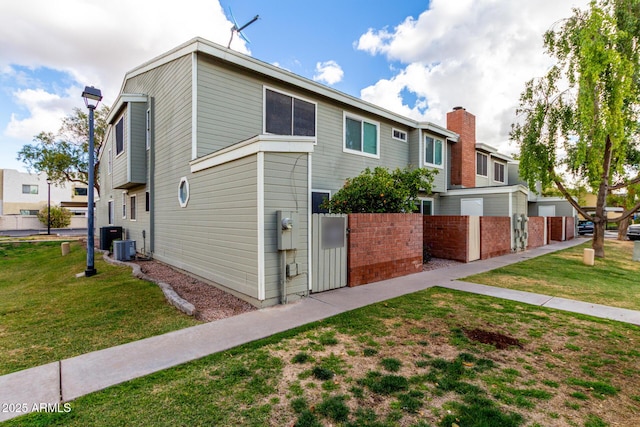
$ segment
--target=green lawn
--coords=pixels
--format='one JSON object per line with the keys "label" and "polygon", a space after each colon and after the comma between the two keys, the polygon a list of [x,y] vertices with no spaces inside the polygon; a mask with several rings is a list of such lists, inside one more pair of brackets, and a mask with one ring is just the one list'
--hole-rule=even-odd
{"label": "green lawn", "polygon": [[585,427],[628,425],[640,417],[640,328],[634,326],[507,301],[438,288],[434,288],[356,310],[120,385],[71,401],[70,413],[32,414],[7,422],[8,426],[241,426],[398,426],[479,427],[564,425]]}
{"label": "green lawn", "polygon": [[640,310],[640,262],[632,260],[633,242],[627,241],[607,240],[605,244],[605,259],[596,259],[595,266],[588,266],[583,264],[583,249],[590,247],[590,242],[565,250],[462,279],[470,282],[538,293],[635,310]]}
{"label": "green lawn", "polygon": [[96,267],[99,275],[89,278],[76,278],[75,274],[84,272],[86,264],[86,251],[76,242],[71,243],[71,254],[61,257],[60,242],[41,242],[37,243],[0,243],[0,355],[0,375],[175,330],[197,324],[195,320],[179,312],[165,301],[162,291],[154,284],[132,277],[130,268],[113,266],[102,261],[102,254],[96,253]]}

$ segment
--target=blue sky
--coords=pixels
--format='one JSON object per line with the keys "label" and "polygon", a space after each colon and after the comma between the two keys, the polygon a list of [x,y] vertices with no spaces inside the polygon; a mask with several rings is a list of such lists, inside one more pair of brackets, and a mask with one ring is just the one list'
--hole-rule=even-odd
{"label": "blue sky", "polygon": [[244,31],[251,44],[235,37],[231,48],[402,114],[444,126],[446,112],[456,105],[462,105],[477,116],[478,140],[510,154],[518,149],[508,142],[508,131],[515,118],[515,108],[525,81],[543,74],[552,63],[542,50],[542,34],[556,21],[570,15],[572,7],[585,7],[587,0],[459,0],[403,1],[329,0],[310,2],[287,0],[182,0],[178,2],[161,0],[56,0],[0,1],[0,168],[27,170],[16,158],[18,150],[41,131],[56,131],[62,118],[76,107],[85,108],[80,95],[85,84],[102,88],[105,103],[110,104],[116,99],[126,71],[198,35],[226,46],[230,36],[229,9],[241,26],[258,14],[261,18]]}

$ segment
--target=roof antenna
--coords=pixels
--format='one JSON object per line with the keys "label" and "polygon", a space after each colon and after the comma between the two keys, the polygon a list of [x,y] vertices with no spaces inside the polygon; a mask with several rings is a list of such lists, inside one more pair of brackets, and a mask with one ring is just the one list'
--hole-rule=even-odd
{"label": "roof antenna", "polygon": [[244,40],[248,43],[250,43],[250,41],[242,32],[245,28],[252,24],[259,19],[259,15],[257,15],[252,19],[248,22],[243,25],[244,26],[239,27],[233,15],[230,6],[229,8],[229,12],[232,20],[234,24],[231,30],[231,36],[227,48],[230,48],[230,45],[233,39],[234,33],[236,33]]}

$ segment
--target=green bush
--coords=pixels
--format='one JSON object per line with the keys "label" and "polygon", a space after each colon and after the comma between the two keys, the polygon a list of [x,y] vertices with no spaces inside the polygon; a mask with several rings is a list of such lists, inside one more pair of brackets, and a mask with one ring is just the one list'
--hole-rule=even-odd
{"label": "green bush", "polygon": [[[61,207],[52,205],[50,208],[51,214],[50,220],[51,218],[50,228],[63,228],[68,227],[71,223],[71,218],[72,214],[68,209]],[[37,216],[40,222],[47,226],[48,216],[48,211],[47,206],[43,206],[45,207],[39,211]]]}
{"label": "green bush", "polygon": [[433,180],[437,172],[422,168],[412,169],[408,168],[398,169],[392,172],[383,167],[377,167],[373,170],[368,168],[356,177],[347,179],[343,187],[328,200],[323,203],[322,207],[329,210],[333,213],[391,213],[414,212],[416,208],[415,201],[420,191],[431,193]]}

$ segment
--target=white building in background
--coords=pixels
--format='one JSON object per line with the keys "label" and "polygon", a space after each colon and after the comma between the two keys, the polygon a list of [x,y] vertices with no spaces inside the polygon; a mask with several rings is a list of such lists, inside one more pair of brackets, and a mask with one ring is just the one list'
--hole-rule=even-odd
{"label": "white building in background", "polygon": [[[0,169],[0,230],[31,228],[40,228],[44,226],[35,218],[39,211],[47,208],[49,193],[49,187],[46,174],[26,173],[11,169]],[[50,205],[65,207],[73,213],[72,228],[81,228],[86,227],[87,198],[87,185],[78,183],[68,182],[62,185],[50,184]]]}

